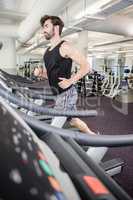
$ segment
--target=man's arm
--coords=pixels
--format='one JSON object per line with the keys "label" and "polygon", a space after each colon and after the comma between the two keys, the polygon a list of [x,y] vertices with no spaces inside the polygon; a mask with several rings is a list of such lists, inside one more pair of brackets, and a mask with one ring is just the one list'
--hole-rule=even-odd
{"label": "man's arm", "polygon": [[70,79],[66,79],[62,77],[60,77],[61,82],[60,80],[59,85],[59,86],[64,89],[75,83],[89,72],[91,71],[90,66],[86,59],[80,52],[67,42],[63,43],[60,49],[60,54],[64,57],[68,57],[70,58],[80,66],[80,68],[77,72],[77,73],[73,75]]}
{"label": "man's arm", "polygon": [[38,67],[36,68],[35,69],[34,74],[35,76],[48,79],[47,75],[47,71],[44,67],[43,69]]}

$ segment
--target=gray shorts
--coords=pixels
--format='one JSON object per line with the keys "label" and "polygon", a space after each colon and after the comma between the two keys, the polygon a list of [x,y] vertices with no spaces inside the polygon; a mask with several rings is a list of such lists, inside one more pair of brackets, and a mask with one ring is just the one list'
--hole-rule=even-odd
{"label": "gray shorts", "polygon": [[78,97],[77,91],[75,87],[76,86],[72,86],[71,88],[64,92],[58,95],[55,103],[55,107],[54,108],[58,110],[64,110],[62,111],[69,110],[73,111],[77,110],[76,105],[76,104]]}

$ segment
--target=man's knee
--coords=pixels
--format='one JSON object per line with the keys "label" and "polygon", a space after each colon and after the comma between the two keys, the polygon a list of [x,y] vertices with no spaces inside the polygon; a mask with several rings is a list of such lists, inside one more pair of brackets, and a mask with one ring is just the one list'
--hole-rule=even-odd
{"label": "man's knee", "polygon": [[78,123],[78,118],[71,118],[70,122],[69,120],[71,126],[73,126]]}

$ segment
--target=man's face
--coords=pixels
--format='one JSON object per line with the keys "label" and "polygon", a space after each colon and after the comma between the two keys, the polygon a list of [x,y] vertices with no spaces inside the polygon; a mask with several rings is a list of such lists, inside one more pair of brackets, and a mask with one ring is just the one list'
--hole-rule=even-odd
{"label": "man's face", "polygon": [[47,20],[46,20],[43,26],[43,33],[46,40],[50,40],[54,35],[54,28],[53,24],[52,24],[50,19],[49,19]]}

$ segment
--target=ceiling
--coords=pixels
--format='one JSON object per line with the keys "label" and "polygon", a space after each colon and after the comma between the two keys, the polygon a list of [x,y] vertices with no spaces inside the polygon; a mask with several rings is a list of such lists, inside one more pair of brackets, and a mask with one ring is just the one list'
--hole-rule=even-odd
{"label": "ceiling", "polygon": [[[66,25],[64,33],[64,37],[66,37],[73,41],[76,41],[78,37],[78,32],[84,30],[88,31],[88,52],[98,53],[102,52],[113,51],[124,48],[129,50],[133,49],[133,1],[131,0],[78,0],[80,1],[74,0],[70,0],[68,4],[60,11],[60,16],[66,21]],[[38,0],[0,0],[0,25],[15,25],[19,26],[21,22],[27,18],[32,11],[33,7],[34,7]],[[20,47],[18,53],[25,53],[31,51],[34,53],[40,53],[40,54],[44,51],[44,47],[46,43],[41,34],[39,29],[32,38],[28,42],[27,40],[21,49]],[[89,9],[92,8],[89,12],[97,12],[90,15],[86,12],[88,9],[87,5],[89,5]],[[74,18],[72,18],[72,13],[78,13],[78,15],[75,14]],[[79,13],[79,7],[82,12],[83,9],[83,12]],[[102,7],[97,7],[100,5]],[[103,4],[99,5],[103,2]]]}
{"label": "ceiling", "polygon": [[26,18],[30,12],[33,6],[36,1],[37,0],[26,0],[28,1],[24,0],[0,0],[0,24],[20,24],[20,22]]}

